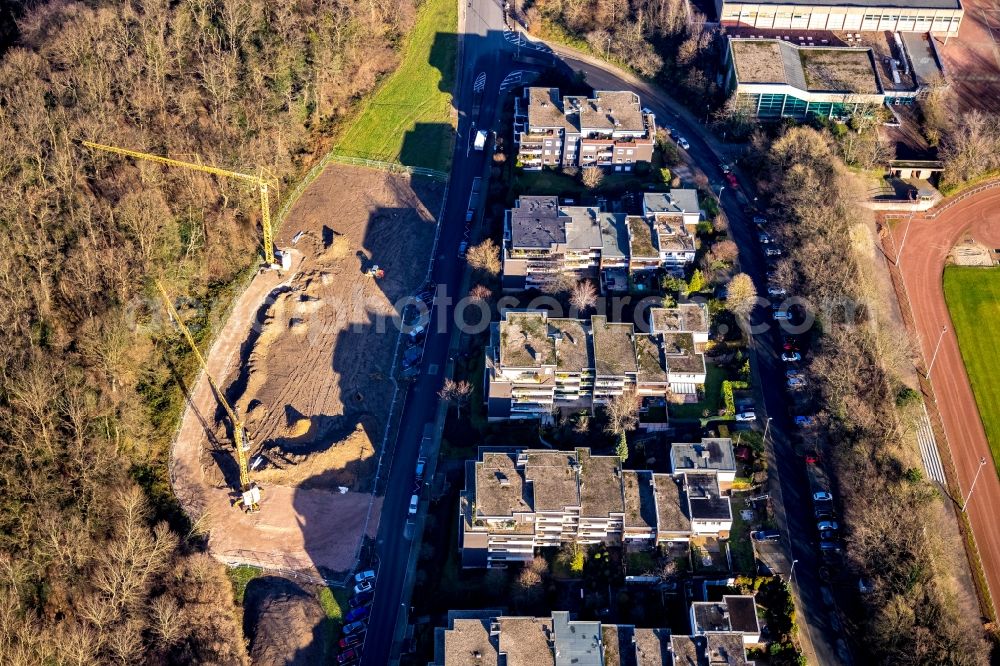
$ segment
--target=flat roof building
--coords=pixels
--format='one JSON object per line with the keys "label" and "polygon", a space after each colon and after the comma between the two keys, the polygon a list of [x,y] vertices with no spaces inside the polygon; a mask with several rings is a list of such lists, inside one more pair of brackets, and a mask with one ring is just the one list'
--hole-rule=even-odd
{"label": "flat roof building", "polygon": [[771,29],[824,31],[903,32],[931,33],[942,36],[955,36],[958,32],[964,13],[960,0],[852,0],[846,3],[835,0],[716,0],[716,8],[723,26],[743,26],[767,30]]}
{"label": "flat roof building", "polygon": [[759,643],[761,630],[754,595],[724,595],[721,601],[709,602],[693,602],[689,608],[692,630],[692,634],[703,635],[722,633],[735,633],[742,636],[742,642],[749,645]]}

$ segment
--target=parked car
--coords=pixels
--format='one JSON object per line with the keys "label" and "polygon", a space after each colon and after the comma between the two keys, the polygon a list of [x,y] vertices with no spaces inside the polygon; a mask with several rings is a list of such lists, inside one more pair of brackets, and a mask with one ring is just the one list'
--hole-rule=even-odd
{"label": "parked car", "polygon": [[415,477],[417,481],[422,481],[426,464],[426,459],[423,457],[418,457],[415,470]]}
{"label": "parked car", "polygon": [[731,173],[731,168],[728,164],[724,163],[723,163],[719,165],[719,167],[723,174],[727,174]]}
{"label": "parked car", "polygon": [[767,220],[765,217],[758,215],[754,215],[753,220],[754,224],[758,226],[763,226],[767,224]]}
{"label": "parked car", "polygon": [[366,606],[360,606],[350,610],[345,614],[344,619],[345,622],[352,622],[365,619],[370,615],[370,607]]}
{"label": "parked car", "polygon": [[826,491],[820,491],[813,493],[813,502],[828,501],[834,500],[832,494]]}
{"label": "parked car", "polygon": [[816,503],[814,510],[814,516],[817,521],[828,520],[833,520],[833,506],[831,501],[830,501]]}
{"label": "parked car", "polygon": [[768,294],[773,297],[781,297],[786,296],[787,292],[785,288],[776,286],[769,286],[767,290]]}
{"label": "parked car", "polygon": [[800,345],[797,339],[786,335],[783,339],[783,349],[786,351],[800,351]]}
{"label": "parked car", "polygon": [[368,570],[357,573],[354,578],[356,583],[360,583],[366,581],[374,580],[376,577],[376,572],[373,570]]}
{"label": "parked car", "polygon": [[678,145],[685,150],[689,150],[690,146],[689,142],[683,137],[678,136],[676,139]]}
{"label": "parked car", "polygon": [[831,530],[823,530],[819,532],[821,540],[836,540],[837,536],[836,532]]}
{"label": "parked car", "polygon": [[419,498],[417,494],[413,494],[411,497],[408,510],[408,515],[416,515],[419,503]]}
{"label": "parked car", "polygon": [[363,631],[366,627],[366,623],[362,621],[356,621],[343,625],[342,631],[345,636],[357,633]]}
{"label": "parked car", "polygon": [[784,352],[781,357],[783,362],[796,362],[801,361],[802,357],[799,352],[791,352]]}
{"label": "parked car", "polygon": [[670,137],[676,141],[679,137],[679,135],[678,131],[674,128],[667,127],[666,129]]}
{"label": "parked car", "polygon": [[820,542],[820,550],[829,553],[833,553],[840,552],[841,548],[839,542],[835,541],[824,540]]}
{"label": "parked car", "polygon": [[736,421],[756,421],[756,416],[754,411],[747,411],[745,412],[738,413],[734,416]]}
{"label": "parked car", "polygon": [[337,656],[337,664],[346,664],[357,661],[361,657],[361,653],[355,649],[350,649],[343,652]]}
{"label": "parked car", "polygon": [[734,173],[731,172],[726,174],[726,178],[729,186],[735,189],[739,189],[740,185]]}
{"label": "parked car", "polygon": [[795,389],[799,389],[804,388],[807,384],[804,378],[800,377],[787,378],[786,383],[788,388]]}
{"label": "parked car", "polygon": [[803,377],[801,371],[796,368],[791,368],[786,370],[785,374],[786,378]]}
{"label": "parked car", "polygon": [[838,523],[834,521],[825,520],[827,521],[821,521],[817,523],[817,528],[821,531],[834,530],[834,531],[839,529]]}
{"label": "parked car", "polygon": [[758,235],[758,239],[760,243],[767,244],[772,243],[774,239],[766,232],[760,232]]}
{"label": "parked car", "polygon": [[820,459],[818,455],[814,454],[806,454],[804,457],[805,462],[808,464],[818,464]]}
{"label": "parked car", "polygon": [[353,596],[349,601],[350,608],[357,608],[369,604],[373,600],[374,596],[370,591]]}
{"label": "parked car", "polygon": [[468,242],[463,240],[460,244],[458,252],[458,258],[464,259],[466,255],[468,247]]}
{"label": "parked car", "polygon": [[786,310],[773,311],[772,316],[774,320],[791,320],[791,314]]}
{"label": "parked car", "polygon": [[766,256],[770,257],[774,257],[781,256],[782,252],[779,248],[775,247],[768,247],[764,249],[764,251]]}
{"label": "parked car", "polygon": [[348,648],[352,646],[361,644],[364,640],[364,633],[359,632],[346,636],[340,640],[338,644],[341,649]]}
{"label": "parked car", "polygon": [[761,530],[759,531],[753,531],[750,535],[753,540],[758,541],[779,541],[781,537],[779,530]]}
{"label": "parked car", "polygon": [[801,427],[807,427],[813,425],[815,422],[815,418],[811,416],[803,416],[795,416],[794,421],[796,426]]}
{"label": "parked car", "polygon": [[353,591],[354,595],[359,595],[366,592],[371,592],[374,588],[374,581],[367,580],[361,582],[354,586]]}

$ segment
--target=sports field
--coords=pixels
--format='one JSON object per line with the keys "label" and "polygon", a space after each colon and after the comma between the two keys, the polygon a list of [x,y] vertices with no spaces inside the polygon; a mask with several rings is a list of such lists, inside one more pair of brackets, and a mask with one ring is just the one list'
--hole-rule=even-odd
{"label": "sports field", "polygon": [[962,356],[989,442],[995,464],[1000,471],[1000,268],[990,268],[947,266],[944,273],[944,291],[951,318],[956,331]]}
{"label": "sports field", "polygon": [[400,55],[400,65],[368,100],[360,116],[353,123],[337,146],[339,152],[355,157],[387,161],[397,161],[407,165],[447,171],[452,147],[452,100],[457,42],[457,2],[453,0],[426,0],[421,6],[408,42]]}

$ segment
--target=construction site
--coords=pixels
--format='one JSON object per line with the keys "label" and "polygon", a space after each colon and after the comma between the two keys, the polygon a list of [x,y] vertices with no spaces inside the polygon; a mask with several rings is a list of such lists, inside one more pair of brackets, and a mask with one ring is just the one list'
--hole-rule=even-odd
{"label": "construction site", "polygon": [[394,321],[401,300],[415,292],[425,278],[444,186],[434,180],[332,163],[304,192],[274,234],[278,263],[263,267],[237,301],[203,362],[204,370],[193,387],[172,449],[170,474],[174,491],[193,522],[208,535],[211,554],[223,561],[329,579],[352,568],[362,540],[377,531],[381,500],[374,495],[375,476],[390,417],[396,385],[391,373],[399,333]]}

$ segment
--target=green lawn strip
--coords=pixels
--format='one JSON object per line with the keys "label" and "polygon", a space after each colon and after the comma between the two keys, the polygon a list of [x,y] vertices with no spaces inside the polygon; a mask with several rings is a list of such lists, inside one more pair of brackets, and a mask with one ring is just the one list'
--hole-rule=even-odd
{"label": "green lawn strip", "polygon": [[707,409],[710,417],[717,416],[717,412],[721,398],[721,386],[727,375],[725,370],[712,363],[708,363],[706,371],[706,382],[704,387],[705,397],[701,402],[696,403],[674,404],[669,405],[670,418],[686,420],[702,419],[702,412]]}
{"label": "green lawn strip", "polygon": [[996,322],[1000,321],[1000,268],[966,267],[948,266],[944,274],[944,292],[961,351],[962,356],[990,446],[996,468],[1000,471],[1000,382],[996,381],[1000,373],[1000,336],[993,332]]}
{"label": "green lawn strip", "polygon": [[734,491],[731,498],[733,517],[733,523],[730,534],[729,544],[734,570],[739,573],[752,574],[755,570],[755,562],[750,537],[751,525],[742,519],[740,511],[744,504],[744,500],[748,493]]}
{"label": "green lawn strip", "polygon": [[246,588],[250,581],[265,574],[264,570],[258,567],[247,565],[241,565],[234,567],[227,568],[227,573],[233,585],[235,602],[238,606],[243,604]]}
{"label": "green lawn strip", "polygon": [[335,648],[343,621],[343,617],[349,607],[348,603],[349,593],[346,589],[326,587],[319,587],[318,594],[318,600],[326,615],[326,629],[328,636],[328,645]]}
{"label": "green lawn strip", "polygon": [[400,55],[400,66],[374,93],[337,146],[337,151],[352,156],[385,161],[398,161],[408,166],[416,166],[448,171],[452,145],[452,93],[455,77],[455,61],[457,45],[457,3],[452,0],[426,0],[420,9],[408,42]]}

